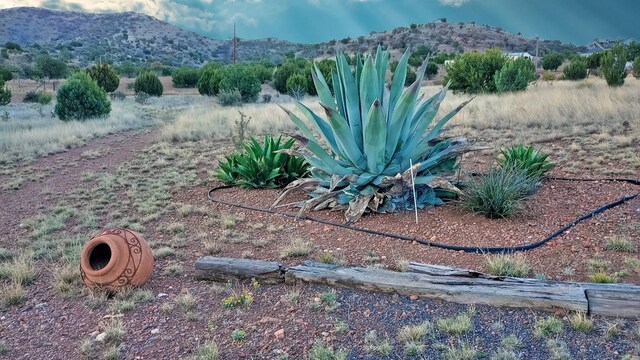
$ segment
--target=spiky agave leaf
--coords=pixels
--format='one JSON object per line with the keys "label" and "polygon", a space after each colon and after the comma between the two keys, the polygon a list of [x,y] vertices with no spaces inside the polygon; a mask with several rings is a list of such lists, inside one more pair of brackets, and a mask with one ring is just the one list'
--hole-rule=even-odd
{"label": "spiky agave leaf", "polygon": [[[419,198],[419,207],[440,203],[442,199],[454,196],[460,191],[443,175],[451,173],[456,167],[457,158],[463,153],[479,149],[462,138],[437,140],[444,126],[466,103],[455,109],[432,125],[434,119],[447,91],[446,86],[432,97],[425,99],[420,96],[420,88],[425,73],[428,59],[419,68],[415,82],[408,87],[404,87],[410,53],[405,51],[400,60],[388,89],[385,83],[388,66],[389,52],[378,47],[375,55],[356,58],[355,70],[351,68],[343,54],[337,54],[336,69],[332,72],[333,94],[324,77],[317,67],[311,73],[325,115],[324,119],[299,102],[297,106],[307,121],[303,121],[290,111],[284,109],[304,136],[298,138],[307,151],[304,156],[312,167],[310,173],[317,181],[317,187],[308,193],[313,197],[304,209],[316,209],[331,206],[347,209],[345,216],[348,222],[355,222],[367,211],[384,211],[394,206],[385,206],[394,187],[416,185],[424,189]],[[414,176],[408,175],[410,163],[414,164]],[[311,125],[320,136],[317,140],[312,130],[307,124]]]}

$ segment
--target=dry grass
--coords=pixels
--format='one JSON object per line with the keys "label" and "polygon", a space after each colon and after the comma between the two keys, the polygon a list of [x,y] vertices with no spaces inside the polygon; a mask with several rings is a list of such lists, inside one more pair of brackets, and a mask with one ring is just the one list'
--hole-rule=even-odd
{"label": "dry grass", "polygon": [[41,117],[30,104],[14,104],[6,107],[10,115],[10,120],[6,122],[0,120],[0,163],[27,159],[59,152],[69,148],[81,145],[87,140],[124,130],[136,129],[161,123],[156,118],[144,116],[143,112],[132,100],[130,101],[112,103],[112,111],[108,119],[95,119],[82,122],[76,121],[66,122],[51,118],[48,111],[45,117]]}

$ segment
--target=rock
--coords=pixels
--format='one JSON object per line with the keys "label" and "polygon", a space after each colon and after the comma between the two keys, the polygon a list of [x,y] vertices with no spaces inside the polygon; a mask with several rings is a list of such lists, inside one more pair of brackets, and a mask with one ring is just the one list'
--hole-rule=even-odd
{"label": "rock", "polygon": [[98,335],[99,333],[99,331],[95,331],[91,333],[90,332],[90,337],[94,337]]}
{"label": "rock", "polygon": [[286,337],[285,336],[284,329],[280,329],[275,332],[274,331],[274,335],[277,339],[282,340]]}
{"label": "rock", "polygon": [[419,300],[417,299],[420,298],[416,295],[412,295],[408,298],[413,301]]}
{"label": "rock", "polygon": [[160,331],[160,329],[158,328],[153,329],[151,330],[151,334],[155,334],[154,335],[159,333]]}
{"label": "rock", "polygon": [[97,335],[95,340],[101,342],[103,342],[105,339],[107,335],[106,332],[103,332]]}
{"label": "rock", "polygon": [[36,309],[38,309],[43,308],[47,306],[47,303],[41,303],[37,304],[33,307]]}
{"label": "rock", "polygon": [[327,332],[323,332],[320,334],[324,337],[328,337],[329,335],[329,333]]}
{"label": "rock", "polygon": [[157,298],[161,298],[166,297],[169,295],[165,293],[159,293],[157,296]]}

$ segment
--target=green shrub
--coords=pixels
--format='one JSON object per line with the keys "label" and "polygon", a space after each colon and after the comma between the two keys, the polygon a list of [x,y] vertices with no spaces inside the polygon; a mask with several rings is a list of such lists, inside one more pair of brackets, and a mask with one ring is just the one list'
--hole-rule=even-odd
{"label": "green shrub", "polygon": [[220,91],[227,91],[238,90],[242,96],[243,102],[255,102],[261,90],[261,86],[260,82],[253,72],[249,67],[242,65],[230,65],[225,68],[219,85]]}
{"label": "green shrub", "polygon": [[50,103],[52,100],[52,96],[50,93],[46,92],[39,92],[37,99],[37,103],[42,105],[46,105]]}
{"label": "green shrub", "polygon": [[220,91],[218,95],[218,99],[219,103],[223,106],[237,106],[242,105],[243,100],[240,91],[236,89],[231,90],[226,90]]}
{"label": "green shrub", "polygon": [[[303,58],[297,58],[293,59],[289,59],[275,70],[273,84],[276,90],[284,95],[288,92],[287,87],[287,82],[289,78],[295,74],[301,74],[307,79],[307,86],[306,93],[313,96],[317,94],[311,74],[312,64],[307,60]],[[326,63],[323,67],[325,71],[332,66]]]}
{"label": "green shrub", "polygon": [[547,54],[543,57],[542,62],[542,66],[544,70],[553,71],[557,71],[557,69],[561,66],[563,61],[563,57],[561,54],[554,52]]}
{"label": "green shrub", "polygon": [[110,98],[113,100],[118,100],[122,101],[122,100],[126,99],[126,94],[121,91],[115,91],[110,94]]}
{"label": "green shrub", "polygon": [[271,67],[267,67],[261,64],[257,64],[252,67],[252,70],[262,85],[263,84],[273,79],[273,68]]}
{"label": "green shrub", "polygon": [[9,104],[11,99],[12,94],[10,89],[4,85],[4,82],[0,81],[0,106],[3,106]]}
{"label": "green shrub", "polygon": [[457,92],[472,93],[493,93],[497,91],[494,79],[495,74],[501,69],[507,60],[500,50],[496,49],[490,49],[483,53],[475,52],[466,53],[455,60],[452,64],[447,67],[447,74],[444,80],[445,84],[450,82],[450,89]]}
{"label": "green shrub", "polygon": [[96,81],[99,86],[104,89],[107,93],[111,93],[117,89],[119,84],[119,79],[114,69],[110,65],[106,64],[97,64],[93,66],[88,68],[87,68],[86,72],[92,79]]}
{"label": "green shrub", "polygon": [[57,102],[55,106],[55,112],[61,120],[65,121],[72,120],[84,120],[92,118],[104,117],[108,116],[111,110],[111,105],[104,90],[92,79],[87,74],[79,72],[74,74],[63,84],[59,88],[57,92]]}
{"label": "green shrub", "polygon": [[543,80],[547,82],[551,82],[555,80],[556,78],[556,77],[553,73],[549,71],[545,71],[542,75],[542,80]]}
{"label": "green shrub", "polygon": [[501,155],[497,160],[497,161],[501,167],[513,167],[521,169],[527,174],[535,178],[539,179],[543,177],[545,173],[552,169],[555,165],[548,160],[548,155],[543,153],[531,146],[526,147],[522,144],[501,150]]}
{"label": "green shrub", "polygon": [[624,46],[622,44],[618,44],[611,49],[605,52],[601,60],[601,71],[607,83],[611,87],[618,87],[623,85],[627,74],[626,68],[627,56]]}
{"label": "green shrub", "polygon": [[306,77],[302,74],[296,73],[289,77],[286,83],[287,93],[293,97],[297,100],[300,100],[306,94],[306,90],[308,86]]}
{"label": "green shrub", "polygon": [[572,60],[570,64],[566,66],[563,70],[564,78],[568,80],[581,80],[587,78],[587,63],[584,59],[576,57]]}
{"label": "green shrub", "polygon": [[145,105],[148,101],[150,97],[151,96],[144,92],[139,92],[135,94],[135,101],[138,103],[142,105]]}
{"label": "green shrub", "polygon": [[5,47],[8,51],[9,50],[20,52],[22,51],[22,49],[20,45],[14,42],[9,42],[11,41],[4,43],[4,49]]}
{"label": "green shrub", "polygon": [[210,62],[203,67],[200,72],[200,76],[198,80],[197,85],[198,90],[201,95],[209,96],[213,96],[218,94],[219,90],[219,84],[221,76],[221,72],[219,71],[222,67],[222,65],[216,62]]}
{"label": "green shrub", "polygon": [[470,179],[467,193],[462,200],[462,205],[467,209],[476,213],[482,214],[489,218],[502,218],[516,215],[521,209],[521,205],[522,201],[533,193],[537,187],[538,181],[521,170],[513,167],[500,167],[491,169],[485,174],[480,176],[477,182]]}
{"label": "green shrub", "polygon": [[307,170],[308,165],[304,159],[279,151],[293,148],[294,138],[282,143],[280,136],[276,139],[266,135],[262,145],[253,137],[249,143],[244,145],[243,151],[239,154],[228,156],[225,161],[220,162],[216,175],[220,180],[227,184],[239,185],[245,188],[275,188],[283,186],[298,178],[302,177]]}
{"label": "green shrub", "polygon": [[507,61],[501,69],[496,74],[494,78],[496,86],[497,92],[513,92],[526,90],[528,84],[534,80],[536,75],[534,64],[529,59],[519,58],[518,59]]}
{"label": "green shrub", "polygon": [[637,56],[633,61],[633,74],[636,79],[640,79],[640,56]]}
{"label": "green shrub", "polygon": [[200,75],[200,71],[198,69],[186,67],[180,67],[173,72],[172,77],[172,83],[174,87],[179,88],[193,88],[197,87]]}
{"label": "green shrub", "polygon": [[161,96],[163,93],[163,87],[157,75],[151,72],[147,72],[139,75],[136,79],[134,83],[134,89],[135,93],[143,92],[151,96]]}
{"label": "green shrub", "polygon": [[0,67],[0,82],[4,82],[9,81],[13,79],[13,73],[10,68],[4,67]]}

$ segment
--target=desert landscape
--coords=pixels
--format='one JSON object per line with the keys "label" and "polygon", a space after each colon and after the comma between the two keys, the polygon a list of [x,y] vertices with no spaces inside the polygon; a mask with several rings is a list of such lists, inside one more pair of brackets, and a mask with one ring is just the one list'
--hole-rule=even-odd
{"label": "desert landscape", "polygon": [[[511,34],[500,28],[442,20],[311,45],[275,39],[218,41],[139,13],[99,14],[8,7],[0,16],[13,24],[0,31],[0,134],[0,355],[1,359],[637,359],[640,354],[640,323],[635,295],[640,294],[640,45],[634,41],[600,42],[601,50]],[[139,269],[149,266],[147,277],[139,283],[130,276],[109,281],[106,270],[120,254],[128,265],[139,254],[130,243],[126,255],[87,243],[110,228],[142,241]],[[553,306],[545,299],[522,303],[516,290],[507,289],[504,303],[473,287],[476,280],[501,287],[516,281],[539,288],[586,286],[585,304],[567,298]],[[449,288],[420,292],[387,284],[384,279],[418,279],[421,264],[440,267],[455,277]],[[303,267],[371,274],[382,283],[358,283],[355,278],[290,279],[288,275]],[[282,269],[275,284],[263,276],[229,276],[245,261],[269,261]],[[589,290],[616,294],[604,312],[591,303]],[[202,261],[231,261],[226,271],[209,274],[195,263]],[[125,30],[110,31],[105,42],[94,41],[104,22],[128,24]],[[25,34],[24,25],[30,24],[50,30]],[[536,51],[542,49],[536,60],[514,55]],[[149,37],[160,39],[146,52]],[[211,281],[206,278],[230,277],[228,281]]]}

